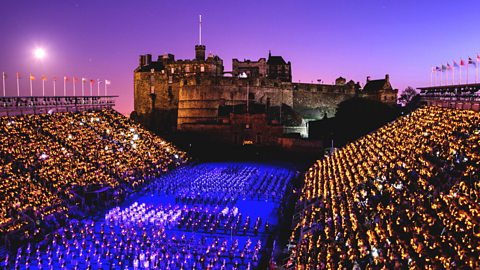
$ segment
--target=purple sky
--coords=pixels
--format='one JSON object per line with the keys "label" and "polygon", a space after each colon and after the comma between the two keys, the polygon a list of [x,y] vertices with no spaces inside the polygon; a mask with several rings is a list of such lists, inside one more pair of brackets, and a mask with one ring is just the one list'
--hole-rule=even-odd
{"label": "purple sky", "polygon": [[[393,87],[403,90],[408,85],[415,87],[430,85],[430,66],[475,56],[480,50],[480,0],[455,1],[445,0],[430,1],[392,0],[284,1],[280,0],[206,1],[178,0],[173,1],[65,0],[34,1],[4,0],[0,5],[0,70],[7,73],[7,95],[15,95],[15,72],[19,71],[23,76],[21,83],[21,93],[25,95],[29,93],[27,74],[31,71],[38,78],[34,82],[34,92],[41,94],[40,74],[45,74],[48,78],[68,76],[108,79],[112,81],[108,92],[119,96],[116,109],[128,115],[133,109],[133,71],[138,62],[138,54],[152,53],[155,59],[158,54],[171,52],[179,59],[194,58],[194,46],[198,41],[198,14],[203,14],[203,42],[207,47],[207,51],[219,55],[224,61],[226,70],[231,70],[231,58],[255,60],[267,56],[270,48],[273,55],[282,55],[287,61],[291,61],[294,81],[310,82],[319,79],[331,84],[339,75],[359,82],[363,85],[367,76],[382,78],[389,72]],[[35,60],[31,53],[36,46],[44,47],[49,55],[42,61]],[[49,79],[46,83],[48,94],[52,94],[52,83]],[[63,91],[63,83],[61,78],[57,83],[57,91]],[[470,81],[475,77],[471,67]],[[67,91],[73,91],[70,83]],[[81,87],[77,83],[77,94]]]}

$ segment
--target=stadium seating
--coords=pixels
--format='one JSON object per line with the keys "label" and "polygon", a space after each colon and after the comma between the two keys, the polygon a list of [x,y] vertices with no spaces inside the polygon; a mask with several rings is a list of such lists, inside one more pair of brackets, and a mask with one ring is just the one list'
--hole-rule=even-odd
{"label": "stadium seating", "polygon": [[416,269],[478,269],[480,254],[480,183],[478,175],[480,171],[480,112],[433,107],[423,107],[344,147],[330,156],[316,162],[305,174],[305,184],[302,192],[300,218],[292,233],[290,241],[297,244],[292,248],[287,267],[299,269]]}
{"label": "stadium seating", "polygon": [[0,117],[0,175],[0,236],[8,243],[11,235],[27,239],[40,234],[46,225],[57,227],[62,218],[66,218],[72,208],[85,210],[81,193],[109,188],[116,197],[137,189],[150,179],[164,173],[169,169],[187,162],[186,154],[165,141],[145,130],[122,115],[110,109],[99,111],[92,111],[46,114],[33,114],[21,116]]}

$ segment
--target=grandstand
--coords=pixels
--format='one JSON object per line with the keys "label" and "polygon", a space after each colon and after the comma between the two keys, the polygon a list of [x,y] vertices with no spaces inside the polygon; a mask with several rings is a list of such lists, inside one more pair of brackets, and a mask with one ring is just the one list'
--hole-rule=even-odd
{"label": "grandstand", "polygon": [[288,268],[309,269],[480,269],[480,244],[480,184],[479,180],[480,156],[480,113],[470,110],[463,110],[440,107],[426,106],[415,111],[346,146],[330,156],[316,162],[305,174],[305,182],[295,218],[295,224],[290,240],[290,256],[286,265]]}
{"label": "grandstand", "polygon": [[[4,98],[4,110],[0,120],[0,202],[0,265],[6,268],[89,269],[125,269],[252,269],[265,266],[274,255],[279,224],[288,203],[299,194],[290,181],[298,175],[292,170],[279,166],[251,163],[185,164],[190,160],[185,153],[113,110],[109,99],[88,100],[66,99],[32,99],[25,103],[21,99]],[[426,88],[421,97],[428,104],[347,145],[330,156],[316,162],[305,174],[305,182],[299,196],[288,246],[289,252],[285,267],[289,269],[480,269],[480,181],[480,116],[477,95],[451,94]]]}
{"label": "grandstand", "polygon": [[420,94],[424,103],[430,106],[434,106],[458,109],[462,109],[471,110],[479,112],[480,110],[480,84],[474,83],[476,84],[466,84],[446,85],[423,87],[417,88],[420,90]]}
{"label": "grandstand", "polygon": [[62,225],[68,218],[81,217],[88,213],[93,207],[106,206],[119,202],[127,195],[136,190],[146,182],[187,161],[186,154],[167,142],[152,134],[112,109],[102,107],[95,110],[88,107],[71,107],[76,111],[51,113],[18,115],[14,113],[0,118],[0,154],[2,158],[0,162],[1,181],[0,186],[0,234],[3,244],[9,248],[34,239],[40,240],[48,232]]}
{"label": "grandstand", "polygon": [[280,166],[252,163],[187,164],[190,158],[173,145],[154,135],[112,109],[113,101],[110,97],[8,97],[0,100],[4,104],[0,111],[0,171],[1,175],[0,190],[0,267],[7,269],[122,269],[126,268],[141,269],[251,269],[268,264],[273,243],[273,233],[279,226],[279,221],[287,202],[284,196],[291,188],[290,180],[298,175],[292,170]]}
{"label": "grandstand", "polygon": [[35,96],[9,97],[4,96],[0,98],[0,116],[8,115],[37,114],[57,112],[66,112],[90,110],[99,110],[108,108],[112,108],[115,104],[115,98],[118,96]]}

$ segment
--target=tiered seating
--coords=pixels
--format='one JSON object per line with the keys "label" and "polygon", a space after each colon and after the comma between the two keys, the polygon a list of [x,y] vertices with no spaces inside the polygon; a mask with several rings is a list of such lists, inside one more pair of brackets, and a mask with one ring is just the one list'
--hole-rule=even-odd
{"label": "tiered seating", "polygon": [[31,232],[38,233],[44,220],[54,218],[52,222],[58,225],[55,217],[65,216],[72,205],[81,206],[76,190],[81,189],[85,191],[102,187],[114,189],[114,194],[120,194],[134,189],[149,179],[165,172],[170,167],[180,165],[186,161],[185,153],[178,150],[173,146],[143,129],[123,116],[111,110],[103,111],[16,116],[0,118],[0,171],[1,175],[0,184],[0,231],[2,238],[12,232],[25,232],[27,238],[32,237]]}
{"label": "tiered seating", "polygon": [[480,183],[478,175],[480,171],[480,116],[478,112],[431,107],[424,107],[346,146],[325,159],[317,161],[305,175],[305,182],[300,203],[304,205],[301,222],[296,225],[290,240],[298,243],[292,251],[288,266],[307,269],[350,269],[359,267],[363,269],[443,269],[478,269],[480,254]]}

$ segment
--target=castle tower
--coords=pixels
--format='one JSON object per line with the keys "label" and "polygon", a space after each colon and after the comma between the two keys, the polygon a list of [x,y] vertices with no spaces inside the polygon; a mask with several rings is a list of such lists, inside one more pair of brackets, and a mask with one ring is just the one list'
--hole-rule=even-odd
{"label": "castle tower", "polygon": [[199,44],[195,46],[195,59],[198,61],[205,61],[205,57],[206,47],[205,45],[202,45],[202,17],[203,16],[199,15]]}
{"label": "castle tower", "polygon": [[199,61],[205,61],[205,57],[206,47],[205,45],[195,45],[195,59]]}

